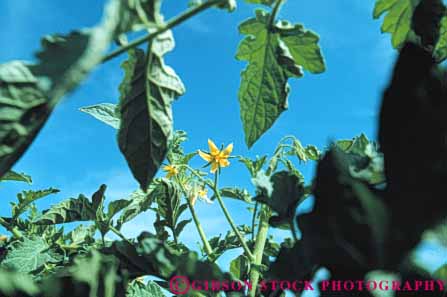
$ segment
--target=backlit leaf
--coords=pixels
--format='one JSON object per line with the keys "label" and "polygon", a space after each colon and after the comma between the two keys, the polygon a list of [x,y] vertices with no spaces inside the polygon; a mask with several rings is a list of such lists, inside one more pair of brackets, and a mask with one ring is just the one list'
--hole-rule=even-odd
{"label": "backlit leaf", "polygon": [[373,16],[375,19],[379,18],[382,14],[386,13],[381,29],[384,32],[392,34],[392,44],[394,48],[398,48],[406,41],[408,36],[411,31],[411,24],[414,10],[421,0],[377,0],[374,9]]}
{"label": "backlit leaf", "polygon": [[88,106],[80,108],[80,111],[84,112],[92,116],[102,122],[116,129],[119,129],[120,121],[120,117],[117,111],[117,105],[110,103],[95,104],[97,105]]}
{"label": "backlit leaf", "polygon": [[24,173],[19,173],[11,170],[11,171],[6,172],[0,180],[1,181],[18,181],[28,183],[30,186],[32,183],[32,177]]}
{"label": "backlit leaf", "polygon": [[289,92],[288,79],[292,77],[299,77],[303,75],[302,68],[314,73],[324,72],[324,63],[318,45],[318,36],[311,32],[304,30],[301,25],[293,26],[284,21],[273,27],[270,14],[262,10],[257,10],[255,18],[248,19],[239,26],[239,32],[246,36],[240,44],[236,56],[238,60],[248,61],[248,65],[241,75],[241,83],[239,91],[239,99],[241,114],[245,135],[245,141],[249,148],[269,129],[280,115],[288,106],[287,100]]}

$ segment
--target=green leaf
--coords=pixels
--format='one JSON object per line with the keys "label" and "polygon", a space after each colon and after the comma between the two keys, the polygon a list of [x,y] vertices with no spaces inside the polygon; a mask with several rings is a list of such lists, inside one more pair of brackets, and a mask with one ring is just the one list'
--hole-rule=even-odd
{"label": "green leaf", "polygon": [[88,30],[72,33],[66,36],[58,35],[48,36],[42,39],[42,49],[37,55],[38,63],[34,65],[28,65],[22,62],[15,61],[0,65],[0,120],[2,124],[0,128],[0,177],[4,175],[22,155],[27,149],[45,123],[55,106],[62,97],[77,87],[92,69],[101,62],[102,56],[113,38],[119,22],[118,15],[121,5],[119,0],[111,0],[105,10],[103,21],[99,25]]}
{"label": "green leaf", "polygon": [[439,63],[443,61],[447,58],[447,16],[445,16],[441,19],[440,26],[440,36],[434,50],[434,55],[436,59]]}
{"label": "green leaf", "polygon": [[134,0],[132,1],[122,1],[122,5],[120,19],[121,21],[118,30],[119,33],[125,33],[129,31],[137,31],[145,29],[151,29],[155,28],[163,23],[163,17],[160,13],[161,0]]}
{"label": "green leaf", "polygon": [[58,193],[61,192],[57,189],[56,189],[51,188],[43,190],[35,191],[29,190],[31,191],[24,191],[21,193],[17,194],[18,203],[12,203],[12,219],[15,220],[22,214],[28,210],[31,204],[37,200],[45,197],[49,195]]}
{"label": "green leaf", "polygon": [[87,227],[81,224],[81,225],[77,226],[74,230],[69,233],[68,233],[67,237],[68,237],[71,244],[74,245],[79,245],[86,244],[94,242],[94,238],[93,238],[95,230],[94,225]]}
{"label": "green leaf", "polygon": [[230,264],[230,271],[235,278],[241,280],[245,279],[249,271],[250,267],[249,260],[243,255],[241,255],[231,261]]}
{"label": "green leaf", "polygon": [[44,239],[40,237],[28,238],[24,237],[23,240],[14,244],[1,263],[2,267],[15,270],[15,271],[23,273],[29,273],[41,268],[44,264],[59,262],[58,256],[52,251]]}
{"label": "green leaf", "polygon": [[239,100],[246,144],[250,147],[271,127],[282,112],[286,110],[288,105],[287,100],[289,92],[289,87],[287,82],[290,77],[302,77],[302,67],[314,73],[324,72],[324,64],[317,44],[318,38],[315,34],[304,30],[301,25],[291,26],[286,22],[282,22],[271,28],[271,15],[262,10],[256,10],[256,17],[243,22],[239,27],[240,33],[247,36],[240,43],[235,59],[247,61],[248,65],[241,75],[241,83],[239,91]]}
{"label": "green leaf", "polygon": [[249,62],[248,67],[241,73],[241,83],[239,91],[239,100],[242,120],[244,128],[246,144],[250,147],[270,128],[282,112],[286,110],[288,105],[287,100],[289,89],[287,81],[290,76],[283,67],[278,60],[278,53],[280,50],[280,45],[279,34],[273,34],[268,29],[270,15],[264,11],[256,10],[256,17],[243,22],[239,27],[240,33],[248,36],[240,43],[236,58],[239,60],[245,60]]}
{"label": "green leaf", "polygon": [[128,288],[127,292],[126,297],[165,297],[165,296],[159,285],[152,281],[151,281],[144,285],[137,282],[133,282]]}
{"label": "green leaf", "polygon": [[116,129],[119,129],[120,123],[120,118],[119,113],[117,109],[117,105],[110,103],[102,103],[99,104],[83,107],[79,109],[79,110],[88,114],[92,116],[102,122]]}
{"label": "green leaf", "polygon": [[129,206],[132,202],[131,200],[122,199],[118,199],[113,201],[108,204],[108,208],[107,217],[110,219],[119,212]]}
{"label": "green leaf", "polygon": [[176,235],[177,238],[181,233],[186,225],[190,223],[192,220],[193,219],[189,219],[187,220],[183,220],[179,222],[176,226],[174,231]]}
{"label": "green leaf", "polygon": [[126,76],[120,86],[121,95],[120,100],[121,125],[118,134],[118,141],[120,149],[126,159],[131,171],[143,190],[146,189],[167,155],[167,147],[173,133],[171,104],[173,100],[184,93],[184,86],[173,70],[163,64],[163,55],[172,50],[174,45],[171,31],[157,36],[152,42],[146,59],[144,52],[138,49],[129,51],[129,59],[122,64]]}
{"label": "green leaf", "polygon": [[131,220],[141,213],[147,211],[151,206],[155,198],[154,196],[149,193],[153,192],[152,183],[147,193],[142,192],[144,191],[138,190],[134,191],[130,196],[128,200],[132,202],[128,206],[124,208],[120,216],[117,221],[117,228],[120,229],[123,224]]}
{"label": "green leaf", "polygon": [[111,256],[100,254],[98,251],[94,250],[87,254],[75,257],[73,264],[63,269],[58,273],[50,277],[43,280],[42,284],[43,296],[69,296],[76,297],[80,296],[93,297],[110,297],[125,296],[125,282],[122,281],[122,276],[118,274],[118,263],[116,258]]}
{"label": "green leaf", "polygon": [[216,259],[224,254],[226,251],[238,248],[242,247],[241,246],[240,242],[236,235],[232,231],[228,231],[223,239],[221,239],[221,235],[214,237],[209,240],[210,245],[213,251],[213,255],[214,255]]}
{"label": "green leaf", "polygon": [[32,223],[39,225],[48,225],[66,223],[80,221],[94,221],[96,218],[96,212],[88,198],[81,194],[78,198],[71,198],[54,205],[49,209],[43,212],[43,214],[35,219]]}
{"label": "green leaf", "polygon": [[314,32],[304,29],[303,25],[299,24],[293,25],[286,21],[280,21],[275,26],[279,32],[282,40],[286,44],[295,63],[301,66],[308,71],[315,74],[324,72],[326,69],[324,59],[321,52],[320,46],[318,45],[319,41],[319,36]]}
{"label": "green leaf", "polygon": [[411,31],[411,26],[413,13],[420,0],[377,0],[374,9],[373,16],[375,19],[379,18],[382,14],[387,13],[384,19],[381,29],[383,33],[390,33],[392,36],[392,44],[394,48],[399,48],[406,40]]}
{"label": "green leaf", "polygon": [[30,185],[32,184],[32,177],[24,173],[18,173],[14,171],[11,170],[7,172],[0,178],[0,181],[17,181],[24,182]]}
{"label": "green leaf", "polygon": [[157,185],[154,190],[153,194],[156,198],[157,204],[157,212],[163,220],[163,225],[168,227],[175,232],[176,228],[177,222],[182,212],[187,208],[186,204],[181,205],[181,193],[175,184],[166,178],[162,178]]}
{"label": "green leaf", "polygon": [[447,280],[447,264],[444,264],[444,265],[440,267],[433,273],[433,277],[438,280],[443,280],[445,283]]}
{"label": "green leaf", "polygon": [[275,0],[245,0],[245,2],[253,4],[262,4],[268,6],[272,6],[273,3],[275,3]]}
{"label": "green leaf", "polygon": [[35,284],[31,277],[23,273],[16,272],[0,269],[0,295],[5,296],[17,297],[28,296],[39,296],[40,291],[39,287]]}
{"label": "green leaf", "polygon": [[[222,188],[219,190],[222,197],[226,197],[231,198],[249,203],[251,203],[251,196],[249,192],[245,189],[243,189],[235,187],[224,187],[226,188]],[[210,199],[215,201],[216,197],[217,196],[213,195]]]}
{"label": "green leaf", "polygon": [[307,145],[305,149],[307,157],[311,160],[316,161],[318,161],[321,155],[321,153],[316,146],[311,145]]}
{"label": "green leaf", "polygon": [[301,202],[306,198],[304,189],[303,180],[298,176],[290,172],[284,171],[275,173],[271,178],[271,181],[273,185],[273,189],[271,196],[267,195],[261,195],[255,198],[256,201],[268,205],[271,209],[277,213],[277,215],[270,218],[269,223],[273,226],[279,226],[286,223],[291,223],[296,214],[296,209]]}

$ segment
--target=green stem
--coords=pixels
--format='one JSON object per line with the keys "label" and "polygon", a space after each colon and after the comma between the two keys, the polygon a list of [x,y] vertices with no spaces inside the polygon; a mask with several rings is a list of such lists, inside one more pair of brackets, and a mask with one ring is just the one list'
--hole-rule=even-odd
{"label": "green stem", "polygon": [[204,231],[199,220],[193,205],[192,205],[191,201],[187,198],[189,208],[193,218],[193,220],[195,224],[204,247],[205,252],[210,260],[213,261],[215,260],[215,257],[211,247]]}
{"label": "green stem", "polygon": [[111,225],[109,226],[109,230],[116,234],[118,236],[123,240],[129,243],[131,243],[121,232]]}
{"label": "green stem", "polygon": [[257,201],[255,204],[254,212],[253,210],[252,225],[252,229],[251,227],[252,235],[252,240],[254,240],[255,235],[255,231],[257,211],[259,206],[259,204]]}
{"label": "green stem", "polygon": [[214,185],[209,181],[205,179],[198,173],[192,168],[188,165],[184,164],[179,164],[175,166],[178,166],[180,168],[182,167],[187,169],[202,182],[208,186],[209,188],[213,189],[214,187]]}
{"label": "green stem", "polygon": [[[258,266],[262,264],[262,260],[265,246],[267,238],[269,226],[268,222],[268,218],[263,211],[263,208],[261,208],[261,217],[259,223],[259,227],[256,239],[254,250],[254,260],[253,264]],[[252,286],[250,293],[250,297],[256,296],[257,285],[259,280],[259,271],[253,268],[250,272],[250,282]]]}
{"label": "green stem", "polygon": [[233,231],[239,240],[246,255],[250,260],[250,262],[254,262],[254,257],[247,245],[245,239],[240,233],[225,205],[221,196],[220,192],[218,188],[218,173],[215,173],[215,178],[214,182],[213,191],[218,201],[220,206],[223,211],[225,216],[231,227]]}
{"label": "green stem", "polygon": [[279,12],[281,6],[285,0],[277,0],[274,7],[273,8],[269,21],[269,28],[272,28],[276,19],[277,15]]}
{"label": "green stem", "polygon": [[203,11],[224,1],[225,0],[209,0],[186,11],[174,18],[170,20],[165,24],[160,27],[154,32],[139,38],[121,47],[107,55],[102,58],[101,63],[104,63],[118,56],[132,48],[136,47],[146,42],[150,41],[162,33],[180,24],[199,13]]}
{"label": "green stem", "polygon": [[15,227],[10,224],[2,218],[0,216],[0,225],[1,225],[5,228],[12,233],[15,238],[19,239],[23,237],[22,233]]}
{"label": "green stem", "polygon": [[205,252],[208,256],[211,261],[215,260],[214,259],[214,255],[211,247],[204,231],[202,227],[196,212],[193,205],[188,197],[188,193],[185,188],[183,184],[177,179],[177,181],[181,188],[186,198],[188,205],[190,211],[197,230],[202,241],[202,242]]}
{"label": "green stem", "polygon": [[299,240],[297,236],[297,231],[294,223],[293,220],[290,222],[291,232],[295,242],[298,242]]}

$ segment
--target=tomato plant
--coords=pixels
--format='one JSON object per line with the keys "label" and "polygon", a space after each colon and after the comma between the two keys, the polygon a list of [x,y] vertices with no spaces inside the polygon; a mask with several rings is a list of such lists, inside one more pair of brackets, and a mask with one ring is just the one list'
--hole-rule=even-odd
{"label": "tomato plant", "polygon": [[[426,232],[431,229],[442,238],[447,212],[444,184],[447,177],[446,74],[441,64],[447,57],[447,12],[441,0],[376,0],[373,18],[383,16],[382,32],[390,33],[392,44],[399,52],[392,78],[383,96],[379,121],[378,142],[369,140],[365,134],[331,142],[324,148],[302,143],[296,136],[284,136],[270,155],[254,158],[238,155],[232,142],[219,147],[212,139],[193,151],[186,151],[187,131],[174,130],[172,106],[186,91],[184,84],[173,68],[166,64],[164,56],[175,49],[174,35],[171,30],[206,10],[215,9],[231,12],[237,8],[236,0],[208,0],[191,2],[189,9],[167,21],[162,14],[161,0],[108,0],[101,23],[86,30],[44,37],[35,64],[14,60],[0,65],[0,182],[17,181],[31,184],[31,176],[13,170],[14,165],[29,147],[63,97],[77,88],[93,69],[121,55],[128,55],[121,67],[124,73],[119,89],[119,104],[104,103],[83,107],[81,111],[116,129],[118,147],[139,187],[127,198],[106,202],[107,186],[101,184],[91,198],[83,195],[65,200],[40,211],[35,202],[60,191],[54,188],[24,191],[18,194],[8,217],[0,217],[0,224],[9,234],[0,236],[0,295],[5,296],[129,296],[164,296],[166,292],[196,296],[285,296],[287,288],[264,288],[265,282],[272,280],[311,280],[319,268],[326,267],[335,280],[363,280],[370,271],[383,270],[398,273],[402,280],[445,279],[446,266],[442,266],[433,274],[423,271],[410,255]],[[246,63],[241,75],[238,96],[245,143],[250,149],[288,108],[289,80],[324,73],[326,68],[318,35],[301,24],[278,18],[285,0],[245,0],[257,7],[252,17],[242,22],[238,29],[242,36],[235,58]],[[218,205],[228,225],[227,234],[213,237],[206,233],[195,207],[200,202]],[[253,183],[255,191],[241,187],[221,187],[220,179],[235,161],[244,165],[246,179]],[[155,214],[153,234],[144,229],[136,239],[124,236],[122,227],[146,211]],[[248,207],[251,225],[241,224],[235,220],[227,199],[236,199]],[[181,243],[180,236],[188,224],[194,225],[200,244],[199,250]],[[307,183],[297,165],[315,162],[317,169],[313,180]],[[212,281],[233,283],[247,281],[247,287],[208,290]],[[225,268],[215,262],[228,251],[235,249],[243,251]],[[297,216],[297,207],[312,196],[316,200],[313,212]],[[186,288],[172,282],[179,277],[204,281],[201,286]],[[285,229],[291,235],[278,243],[268,234],[271,229]],[[63,225],[77,222],[75,229],[66,232]],[[371,296],[367,289],[348,296]],[[144,36],[128,41],[134,32],[144,32]],[[202,167],[192,166],[193,158],[202,160]],[[441,296],[446,292],[436,291],[429,296]],[[119,240],[110,240],[106,234],[114,234]],[[397,296],[410,296],[408,292],[397,292]],[[332,296],[333,292],[323,292],[320,296]],[[115,41],[117,49],[108,51]],[[298,224],[303,236],[297,233]]]}

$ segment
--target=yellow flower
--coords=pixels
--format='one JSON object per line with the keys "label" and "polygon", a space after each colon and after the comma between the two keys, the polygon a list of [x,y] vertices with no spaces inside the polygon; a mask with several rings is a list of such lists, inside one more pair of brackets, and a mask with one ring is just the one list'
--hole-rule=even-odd
{"label": "yellow flower", "polygon": [[167,174],[166,177],[169,178],[170,178],[178,174],[179,173],[178,168],[174,165],[169,164],[169,165],[164,166],[163,169]]}
{"label": "yellow flower", "polygon": [[199,199],[209,204],[210,204],[214,203],[208,197],[208,191],[207,189],[196,184],[194,184],[191,189],[189,196],[191,203],[194,206],[197,200],[198,199]]}
{"label": "yellow flower", "polygon": [[221,150],[219,150],[213,141],[209,139],[208,144],[210,152],[208,153],[203,152],[200,150],[198,150],[198,153],[203,159],[211,164],[211,172],[214,173],[216,172],[218,168],[226,167],[230,165],[230,163],[228,160],[233,149],[233,145],[232,143],[228,145],[225,149]]}
{"label": "yellow flower", "polygon": [[4,235],[0,235],[0,242],[4,242],[8,240],[8,237]]}

